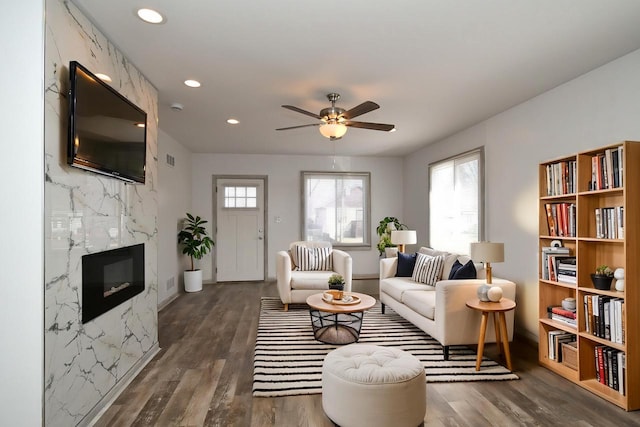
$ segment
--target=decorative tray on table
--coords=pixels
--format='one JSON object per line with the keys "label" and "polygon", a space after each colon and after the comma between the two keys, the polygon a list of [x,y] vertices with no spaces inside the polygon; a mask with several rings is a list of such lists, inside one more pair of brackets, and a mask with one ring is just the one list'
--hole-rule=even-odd
{"label": "decorative tray on table", "polygon": [[324,302],[337,305],[351,305],[359,303],[362,300],[357,296],[346,293],[344,293],[342,299],[338,299],[334,296],[340,291],[324,291],[322,298]]}

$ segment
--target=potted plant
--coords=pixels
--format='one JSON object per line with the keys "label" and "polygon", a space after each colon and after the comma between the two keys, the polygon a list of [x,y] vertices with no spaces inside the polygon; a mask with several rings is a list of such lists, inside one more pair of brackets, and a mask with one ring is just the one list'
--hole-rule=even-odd
{"label": "potted plant", "polygon": [[184,221],[183,228],[178,234],[178,243],[183,246],[182,253],[189,255],[191,262],[191,269],[184,272],[185,292],[196,292],[202,290],[202,271],[195,268],[194,259],[202,259],[211,249],[215,242],[208,236],[204,225],[207,221],[198,216],[194,216],[186,212],[187,217]]}
{"label": "potted plant", "polygon": [[329,277],[328,281],[329,289],[338,291],[337,296],[336,294],[336,299],[341,299],[342,297],[343,292],[345,283],[344,277],[338,274],[333,274]]}
{"label": "potted plant", "polygon": [[391,231],[396,230],[403,230],[409,228],[403,224],[395,217],[386,217],[380,221],[378,226],[376,230],[379,237],[379,241],[377,245],[380,255],[384,254],[386,248],[395,248],[396,246],[391,241]]}
{"label": "potted plant", "polygon": [[613,270],[606,265],[602,265],[596,268],[595,274],[591,274],[591,279],[595,288],[601,290],[610,290],[613,278]]}

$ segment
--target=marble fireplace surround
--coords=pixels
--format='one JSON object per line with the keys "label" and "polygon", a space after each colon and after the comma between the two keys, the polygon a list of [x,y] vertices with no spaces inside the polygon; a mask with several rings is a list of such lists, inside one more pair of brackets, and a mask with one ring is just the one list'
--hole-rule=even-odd
{"label": "marble fireplace surround", "polygon": [[[44,426],[88,426],[138,372],[148,363],[159,350],[157,322],[158,271],[157,112],[157,90],[88,19],[68,0],[45,1],[46,24],[44,84],[45,98],[45,180],[44,187],[45,209],[44,326],[45,343]],[[70,167],[66,161],[69,67],[70,61],[78,61],[94,73],[101,72],[112,77],[112,87],[147,113],[146,181],[144,185],[132,185],[117,179]],[[143,291],[90,321],[82,324],[82,256],[129,246],[144,243],[144,287]]]}

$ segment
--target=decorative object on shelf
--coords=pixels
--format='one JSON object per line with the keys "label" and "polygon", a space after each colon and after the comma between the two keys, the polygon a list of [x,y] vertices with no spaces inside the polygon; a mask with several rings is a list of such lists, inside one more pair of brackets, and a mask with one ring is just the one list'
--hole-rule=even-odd
{"label": "decorative object on shelf", "polygon": [[502,288],[498,286],[493,286],[488,289],[487,294],[489,301],[494,302],[498,302],[501,300],[503,293]]}
{"label": "decorative object on shelf", "polygon": [[392,230],[391,233],[391,243],[398,246],[398,250],[401,252],[405,252],[405,244],[417,244],[417,234],[415,230]]}
{"label": "decorative object on shelf", "polygon": [[492,283],[491,262],[504,262],[504,243],[482,242],[475,242],[470,244],[470,257],[477,262],[482,262],[485,264],[486,276],[486,283],[481,285],[478,289],[477,293],[479,301],[490,301],[488,295],[487,295]]}
{"label": "decorative object on shelf", "polygon": [[562,308],[566,310],[573,311],[577,310],[576,309],[576,299],[571,297],[567,297],[569,298],[564,298],[561,303]]}
{"label": "decorative object on shelf", "polygon": [[189,213],[185,213],[188,217],[184,219],[182,230],[178,234],[178,244],[183,246],[182,253],[189,255],[191,262],[191,269],[184,271],[185,292],[196,292],[202,290],[202,271],[194,268],[194,258],[200,260],[208,253],[215,244],[213,240],[208,236],[204,225],[207,221],[198,216],[194,216]]}
{"label": "decorative object on shelf", "polygon": [[333,295],[335,299],[342,299],[345,282],[344,277],[338,274],[334,274],[329,277],[328,281],[329,289],[338,291],[338,293]]}
{"label": "decorative object on shelf", "polygon": [[616,291],[623,292],[625,287],[624,280],[625,275],[624,270],[623,268],[617,268],[614,272],[614,277],[616,280],[615,287]]}
{"label": "decorative object on shelf", "polygon": [[595,274],[591,274],[591,279],[593,284],[596,289],[601,290],[610,290],[613,278],[614,278],[613,270],[612,270],[606,265],[602,265],[598,267],[597,266]]}
{"label": "decorative object on shelf", "polygon": [[380,221],[378,226],[376,230],[379,237],[379,241],[377,245],[380,255],[385,254],[385,248],[392,247],[396,247],[391,241],[391,232],[395,230],[406,230],[407,226],[401,223],[398,218],[394,217],[386,217]]}

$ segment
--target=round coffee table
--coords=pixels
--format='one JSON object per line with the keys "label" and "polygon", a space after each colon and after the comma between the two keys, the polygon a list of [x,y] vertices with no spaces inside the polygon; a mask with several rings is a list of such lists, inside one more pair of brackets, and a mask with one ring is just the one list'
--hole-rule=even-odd
{"label": "round coffee table", "polygon": [[368,295],[354,292],[344,292],[349,295],[360,300],[353,304],[345,304],[338,302],[326,302],[323,298],[323,293],[314,294],[308,297],[306,301],[310,308],[310,314],[314,337],[317,340],[328,344],[339,345],[349,344],[358,341],[364,315],[364,311],[373,307],[376,302],[375,298]]}

